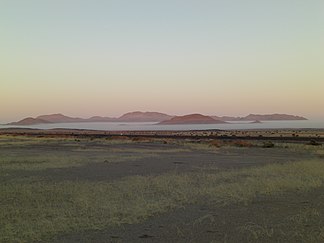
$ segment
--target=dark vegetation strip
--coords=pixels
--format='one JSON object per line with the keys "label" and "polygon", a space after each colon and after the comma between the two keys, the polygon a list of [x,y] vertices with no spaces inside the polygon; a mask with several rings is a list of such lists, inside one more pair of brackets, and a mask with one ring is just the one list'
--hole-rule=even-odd
{"label": "dark vegetation strip", "polygon": [[[34,137],[44,137],[48,136],[53,137],[62,137],[71,136],[77,138],[88,138],[92,139],[101,138],[146,138],[169,139],[189,139],[200,140],[204,139],[233,140],[247,140],[266,141],[299,142],[317,142],[319,143],[324,142],[324,137],[314,136],[282,136],[248,135],[244,136],[230,135],[200,135],[198,134],[205,131],[183,131],[187,133],[192,132],[192,135],[182,134],[178,133],[182,131],[175,131],[173,135],[171,131],[144,131],[142,134],[137,132],[129,131],[104,131],[69,129],[50,130],[30,129],[0,129],[0,134],[5,135],[29,136]],[[221,132],[221,130],[212,130],[215,132]],[[207,130],[204,132],[212,132],[211,130]],[[272,131],[271,130],[263,130],[266,131]]]}

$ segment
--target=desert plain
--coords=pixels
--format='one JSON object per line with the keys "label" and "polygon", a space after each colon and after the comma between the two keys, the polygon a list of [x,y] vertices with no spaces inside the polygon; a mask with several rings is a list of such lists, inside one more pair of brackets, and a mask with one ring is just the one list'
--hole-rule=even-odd
{"label": "desert plain", "polygon": [[26,129],[0,129],[0,242],[324,242],[324,234],[324,131],[319,129],[242,130],[230,131],[213,130],[209,131],[173,131],[117,132],[59,129],[48,130]]}

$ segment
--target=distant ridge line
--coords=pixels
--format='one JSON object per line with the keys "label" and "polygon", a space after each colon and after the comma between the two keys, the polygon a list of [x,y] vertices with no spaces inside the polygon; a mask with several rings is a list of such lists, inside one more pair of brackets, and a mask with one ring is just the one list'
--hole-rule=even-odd
{"label": "distant ridge line", "polygon": [[225,123],[229,121],[271,121],[302,120],[307,120],[307,118],[300,116],[284,114],[266,114],[262,115],[258,114],[250,114],[244,117],[218,116],[208,116],[200,114],[192,114],[181,116],[176,116],[158,112],[146,112],[137,111],[133,112],[129,112],[117,118],[113,117],[94,116],[89,118],[85,118],[71,117],[64,115],[60,113],[47,115],[41,115],[35,118],[31,117],[25,118],[19,121],[6,124],[7,125],[26,125],[24,126],[33,125],[53,123],[68,123],[91,122],[155,122],[159,124],[171,125],[174,124],[216,124]]}

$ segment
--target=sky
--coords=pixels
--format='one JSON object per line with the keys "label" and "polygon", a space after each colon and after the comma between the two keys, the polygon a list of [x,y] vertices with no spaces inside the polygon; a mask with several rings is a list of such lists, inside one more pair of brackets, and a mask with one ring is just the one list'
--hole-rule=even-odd
{"label": "sky", "polygon": [[77,0],[0,0],[0,123],[43,114],[62,113],[72,116],[89,117],[94,115],[117,116],[130,111],[157,111],[174,114],[200,113],[210,115],[246,115],[250,113],[285,113],[305,116],[309,118],[324,118],[324,0],[245,0],[181,0],[114,0]]}

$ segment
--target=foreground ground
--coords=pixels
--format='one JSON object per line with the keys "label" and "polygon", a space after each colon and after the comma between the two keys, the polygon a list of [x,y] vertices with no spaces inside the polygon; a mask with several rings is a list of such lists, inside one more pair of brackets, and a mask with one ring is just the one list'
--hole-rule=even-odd
{"label": "foreground ground", "polygon": [[10,135],[0,135],[0,242],[179,242],[324,242],[324,147],[316,143],[310,146],[308,142],[289,143],[233,139],[229,141],[192,139],[107,137],[99,138],[88,136],[22,136]]}

